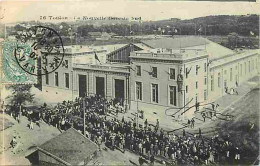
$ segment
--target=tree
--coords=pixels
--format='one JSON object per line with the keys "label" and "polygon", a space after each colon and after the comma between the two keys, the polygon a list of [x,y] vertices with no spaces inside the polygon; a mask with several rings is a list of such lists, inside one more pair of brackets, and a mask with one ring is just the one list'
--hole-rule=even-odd
{"label": "tree", "polygon": [[17,32],[18,31],[22,31],[26,29],[26,28],[22,26],[19,24],[18,24],[14,26],[14,30]]}
{"label": "tree", "polygon": [[6,87],[8,88],[7,89],[12,91],[12,95],[7,96],[7,100],[8,99],[10,100],[10,104],[14,105],[18,105],[19,106],[25,104],[27,103],[25,102],[29,102],[29,103],[33,102],[34,96],[34,94],[31,94],[30,90],[31,90],[32,85],[10,85]]}
{"label": "tree", "polygon": [[233,32],[229,34],[228,37],[228,42],[229,48],[233,49],[233,48],[237,47],[238,42],[239,38],[238,34],[234,32]]}

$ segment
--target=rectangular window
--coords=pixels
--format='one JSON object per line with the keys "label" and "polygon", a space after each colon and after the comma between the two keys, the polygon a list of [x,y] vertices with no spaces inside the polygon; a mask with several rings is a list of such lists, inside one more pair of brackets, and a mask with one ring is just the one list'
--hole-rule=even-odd
{"label": "rectangular window", "polygon": [[65,68],[68,68],[68,60],[65,60]]}
{"label": "rectangular window", "polygon": [[55,86],[59,86],[59,83],[58,72],[55,72]]}
{"label": "rectangular window", "polygon": [[157,67],[152,67],[152,77],[157,78]]}
{"label": "rectangular window", "polygon": [[140,82],[136,82],[136,99],[138,100],[142,100],[142,83]]}
{"label": "rectangular window", "polygon": [[156,103],[158,103],[158,84],[152,84],[152,101]]}
{"label": "rectangular window", "polygon": [[169,86],[170,100],[170,104],[176,106],[177,105],[176,94],[176,86]]}
{"label": "rectangular window", "polygon": [[204,63],[204,72],[207,72],[207,63]]}
{"label": "rectangular window", "polygon": [[242,68],[242,64],[240,64],[240,75],[241,77],[243,72],[241,71],[243,71]]}
{"label": "rectangular window", "polygon": [[204,85],[207,85],[207,77],[204,77]]}
{"label": "rectangular window", "polygon": [[198,89],[198,81],[196,81],[196,89]]}
{"label": "rectangular window", "polygon": [[222,74],[218,73],[218,86],[220,89],[221,85],[221,75]]}
{"label": "rectangular window", "polygon": [[211,79],[211,91],[214,91],[214,78],[212,74]]}
{"label": "rectangular window", "polygon": [[186,68],[185,70],[186,76],[187,79],[188,77],[188,68]]}
{"label": "rectangular window", "polygon": [[196,65],[196,75],[198,75],[198,71],[199,67],[200,66]]}
{"label": "rectangular window", "polygon": [[65,73],[65,87],[68,88],[69,88],[69,73]]}
{"label": "rectangular window", "polygon": [[208,100],[207,99],[207,90],[204,90],[204,101]]}
{"label": "rectangular window", "polygon": [[247,65],[246,67],[246,62],[244,62],[245,68],[245,73],[246,75]]}
{"label": "rectangular window", "polygon": [[176,80],[175,79],[175,69],[174,68],[170,68],[170,79]]}
{"label": "rectangular window", "polygon": [[188,93],[188,85],[186,85],[186,93]]}
{"label": "rectangular window", "polygon": [[230,81],[232,81],[233,77],[232,68],[230,68]]}
{"label": "rectangular window", "polygon": [[250,61],[248,61],[248,70],[250,73]]}
{"label": "rectangular window", "polygon": [[45,77],[46,81],[46,85],[49,85],[49,74],[46,74]]}
{"label": "rectangular window", "polygon": [[141,66],[136,66],[136,72],[137,76],[141,76]]}
{"label": "rectangular window", "polygon": [[252,70],[254,70],[254,61],[252,61]]}

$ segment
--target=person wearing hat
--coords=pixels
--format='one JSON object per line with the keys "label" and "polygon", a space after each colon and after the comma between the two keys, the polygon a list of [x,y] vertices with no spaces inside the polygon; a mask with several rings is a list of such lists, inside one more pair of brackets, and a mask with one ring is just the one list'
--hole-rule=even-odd
{"label": "person wearing hat", "polygon": [[31,118],[30,121],[29,128],[33,130],[33,123]]}
{"label": "person wearing hat", "polygon": [[237,146],[234,150],[235,156],[235,161],[236,163],[234,164],[239,164],[240,158],[240,150]]}
{"label": "person wearing hat", "polygon": [[195,166],[199,165],[199,159],[197,155],[195,155],[193,159],[193,162]]}
{"label": "person wearing hat", "polygon": [[139,153],[142,154],[143,153],[142,148],[143,150],[143,145],[141,140],[139,140],[138,149]]}
{"label": "person wearing hat", "polygon": [[100,136],[102,135],[98,136],[97,140],[98,148],[99,146],[99,151],[101,151],[102,137]]}

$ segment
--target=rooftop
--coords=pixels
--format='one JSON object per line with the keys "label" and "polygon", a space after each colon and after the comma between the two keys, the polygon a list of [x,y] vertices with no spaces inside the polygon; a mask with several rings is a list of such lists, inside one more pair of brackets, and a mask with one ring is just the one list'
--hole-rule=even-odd
{"label": "rooftop", "polygon": [[147,40],[142,41],[142,43],[153,48],[158,48],[173,49],[177,49],[190,47],[204,45],[209,43],[209,41],[204,38],[197,36],[186,36],[182,37],[161,38],[157,39]]}
{"label": "rooftop", "polygon": [[[143,44],[152,47],[150,50],[148,49],[136,52],[141,54],[139,55],[143,57],[142,53],[154,53],[175,54],[175,55],[179,53],[179,58],[182,56],[186,57],[189,56],[182,53],[190,54],[190,56],[195,53],[197,56],[197,52],[206,52],[208,55],[210,60],[213,60],[226,57],[229,56],[235,55],[238,53],[236,51],[232,50],[221,45],[199,36],[181,36],[183,37],[167,38],[156,39],[144,41],[143,40]],[[186,51],[181,51],[181,50],[185,50]]]}
{"label": "rooftop", "polygon": [[77,131],[73,128],[71,128],[66,131],[55,137],[46,142],[39,147],[40,148],[67,162],[71,164],[72,165],[76,165],[78,164],[91,155],[97,150],[97,145]]}

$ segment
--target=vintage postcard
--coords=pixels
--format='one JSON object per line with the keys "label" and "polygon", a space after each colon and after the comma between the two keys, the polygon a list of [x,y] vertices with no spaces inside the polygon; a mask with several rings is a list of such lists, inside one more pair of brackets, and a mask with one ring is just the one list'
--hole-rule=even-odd
{"label": "vintage postcard", "polygon": [[259,77],[260,72],[259,25],[259,2],[160,1],[146,1],[107,0],[103,1],[0,1],[0,71],[1,75],[0,94],[0,165],[148,165],[259,165]]}

